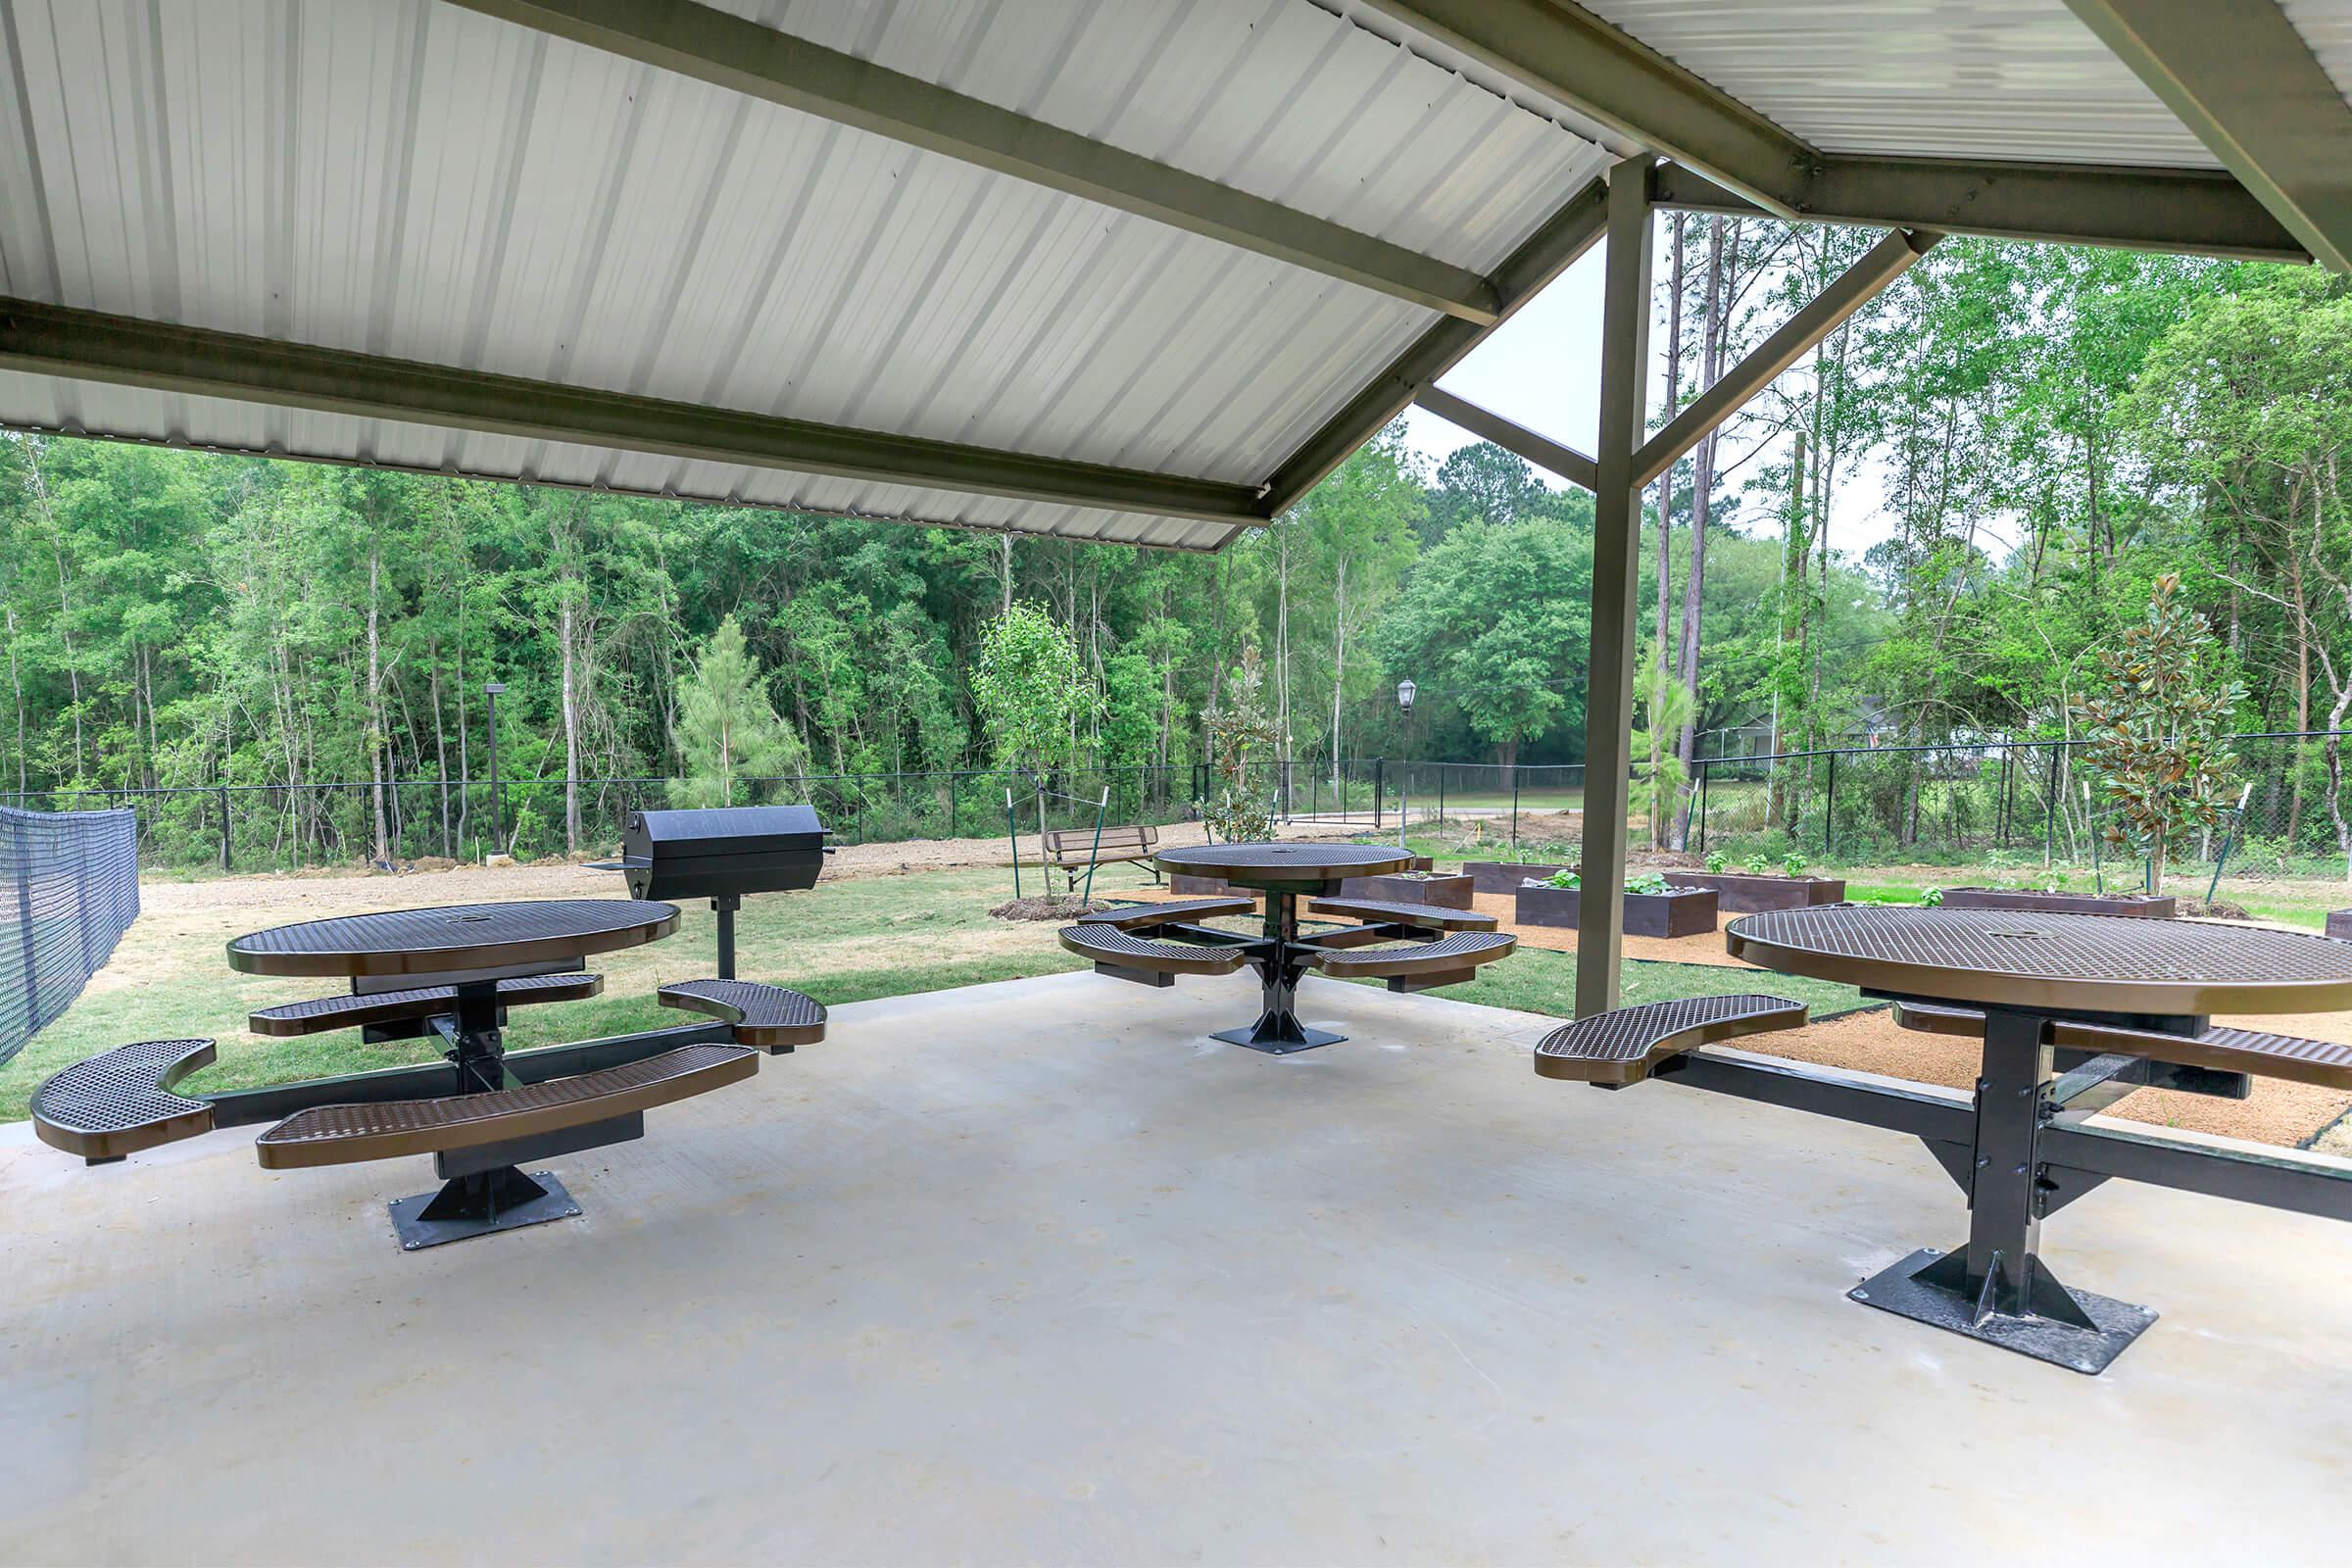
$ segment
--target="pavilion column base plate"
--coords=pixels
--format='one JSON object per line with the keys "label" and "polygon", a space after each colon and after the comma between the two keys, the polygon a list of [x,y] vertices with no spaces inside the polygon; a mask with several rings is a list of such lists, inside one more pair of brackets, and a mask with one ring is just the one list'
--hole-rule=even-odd
{"label": "pavilion column base plate", "polygon": [[2017,1313],[1996,1311],[1965,1287],[1965,1253],[1927,1249],[1913,1253],[1848,1292],[1849,1299],[2089,1376],[2099,1374],[2158,1318],[2153,1309],[2064,1286],[2034,1259],[2035,1311]]}
{"label": "pavilion column base plate", "polygon": [[415,1250],[479,1236],[577,1216],[582,1212],[562,1183],[548,1170],[526,1173],[511,1165],[454,1177],[437,1192],[404,1198],[388,1205],[397,1237],[404,1250]]}
{"label": "pavilion column base plate", "polygon": [[1216,1032],[1212,1038],[1265,1054],[1287,1054],[1345,1041],[1346,1036],[1305,1025],[1289,1009],[1267,1010],[1251,1027]]}

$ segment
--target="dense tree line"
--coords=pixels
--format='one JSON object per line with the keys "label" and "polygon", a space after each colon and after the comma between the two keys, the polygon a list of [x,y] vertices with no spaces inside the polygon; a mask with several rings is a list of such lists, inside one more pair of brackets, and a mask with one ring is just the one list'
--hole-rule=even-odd
{"label": "dense tree line", "polygon": [[[761,753],[825,772],[926,771],[986,762],[970,678],[990,619],[1030,601],[1069,630],[1097,699],[1072,710],[1065,759],[1187,767],[1243,649],[1256,648],[1283,749],[1327,770],[1348,757],[1400,754],[1393,682],[1419,682],[1413,753],[1511,766],[1582,757],[1591,503],[1482,443],[1428,469],[1388,430],[1275,525],[1211,558],[28,436],[0,437],[0,600],[14,710],[0,739],[0,779],[11,790],[481,778],[484,682],[502,680],[501,775],[566,786],[549,840],[580,840],[582,779],[686,774],[719,698],[690,688],[723,622],[740,630],[717,654],[756,682],[787,726]],[[1870,725],[1917,741],[1999,733],[2068,736],[2082,681],[2166,569],[2227,646],[2242,729],[2341,727],[2352,708],[2352,298],[2317,271],[1951,240],[1658,483],[1644,547],[1645,661],[1696,694],[1674,744],[1686,759],[1719,726],[1760,725],[1787,750],[1826,744]],[[1679,407],[1872,241],[1870,234],[1689,216],[1671,221],[1656,310]],[[2315,746],[2291,778],[2296,823],[2341,821],[2339,760]],[[1885,492],[1893,533],[1866,553],[1851,544],[1866,499]]]}

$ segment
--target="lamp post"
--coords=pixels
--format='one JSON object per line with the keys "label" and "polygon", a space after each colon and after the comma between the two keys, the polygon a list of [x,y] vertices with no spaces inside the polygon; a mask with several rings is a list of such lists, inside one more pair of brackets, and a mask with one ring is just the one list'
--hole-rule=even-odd
{"label": "lamp post", "polygon": [[1409,802],[1410,735],[1409,723],[1417,688],[1413,681],[1406,679],[1399,682],[1396,689],[1396,696],[1402,718],[1404,761],[1399,783],[1399,849],[1409,849],[1405,829]]}
{"label": "lamp post", "polygon": [[499,854],[503,845],[503,816],[497,755],[496,702],[507,689],[502,682],[493,680],[485,684],[484,690],[488,705],[488,760],[491,777],[493,823],[492,846],[488,854]]}

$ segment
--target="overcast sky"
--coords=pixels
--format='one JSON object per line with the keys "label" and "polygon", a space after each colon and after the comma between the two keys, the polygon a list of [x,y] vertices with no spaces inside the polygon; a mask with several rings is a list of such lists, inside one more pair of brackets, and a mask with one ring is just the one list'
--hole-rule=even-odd
{"label": "overcast sky", "polygon": [[[1596,246],[1442,380],[1445,389],[1527,427],[1590,454],[1596,446],[1603,247]],[[1843,479],[1838,489],[1831,543],[1838,552],[1856,557],[1888,535],[1892,526],[1883,510],[1885,477],[1875,461]],[[1477,438],[1417,407],[1406,414],[1408,439],[1433,469],[1446,455]],[[1650,406],[1658,409],[1663,387],[1664,330],[1653,325]],[[1758,517],[1747,520],[1748,530],[1778,532],[1777,520]],[[1555,489],[1565,482],[1538,470]]]}

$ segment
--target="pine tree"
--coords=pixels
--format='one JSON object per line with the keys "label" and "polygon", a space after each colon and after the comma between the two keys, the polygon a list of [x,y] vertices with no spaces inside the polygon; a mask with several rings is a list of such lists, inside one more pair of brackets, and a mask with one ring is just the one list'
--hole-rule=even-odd
{"label": "pine tree", "polygon": [[793,776],[806,772],[808,759],[801,738],[772,708],[763,679],[734,616],[723,617],[691,673],[678,680],[676,739],[687,776],[669,786],[673,807],[716,807],[735,804],[735,786],[739,779]]}

